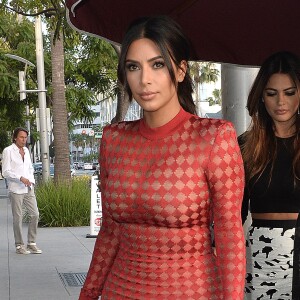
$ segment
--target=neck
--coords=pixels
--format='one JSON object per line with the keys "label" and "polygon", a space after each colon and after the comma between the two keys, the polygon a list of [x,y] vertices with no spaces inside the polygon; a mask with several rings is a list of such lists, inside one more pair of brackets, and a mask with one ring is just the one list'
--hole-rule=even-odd
{"label": "neck", "polygon": [[291,124],[286,124],[282,123],[284,124],[275,124],[274,128],[274,132],[276,136],[283,138],[290,137],[294,135],[295,135],[296,129],[295,125]]}
{"label": "neck", "polygon": [[276,136],[282,138],[287,138],[291,137],[295,135],[295,133],[287,134],[280,134],[280,135],[276,133],[275,134]]}
{"label": "neck", "polygon": [[286,130],[276,128],[275,131],[275,136],[283,138],[287,138],[292,136],[295,135],[295,128],[290,128]]}
{"label": "neck", "polygon": [[179,112],[181,108],[180,103],[179,105],[175,107],[168,111],[168,113],[155,111],[153,112],[149,112],[145,111],[144,114],[144,118],[147,125],[151,128],[155,128],[160,127],[166,124],[174,118]]}

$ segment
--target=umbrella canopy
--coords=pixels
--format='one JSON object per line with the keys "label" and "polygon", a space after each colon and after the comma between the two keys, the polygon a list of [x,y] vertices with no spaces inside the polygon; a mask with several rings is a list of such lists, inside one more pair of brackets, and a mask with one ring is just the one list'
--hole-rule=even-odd
{"label": "umbrella canopy", "polygon": [[66,0],[68,23],[78,31],[97,36],[117,44],[121,44],[125,32],[130,22],[138,17],[162,14],[170,16],[180,24],[191,41],[194,53],[193,60],[208,61],[247,65],[259,66],[266,57],[275,52],[285,50],[293,52],[300,55],[300,43],[298,39],[300,35],[300,0],[285,1],[279,0],[233,0],[229,1],[215,0],[151,0],[147,1],[135,0]]}

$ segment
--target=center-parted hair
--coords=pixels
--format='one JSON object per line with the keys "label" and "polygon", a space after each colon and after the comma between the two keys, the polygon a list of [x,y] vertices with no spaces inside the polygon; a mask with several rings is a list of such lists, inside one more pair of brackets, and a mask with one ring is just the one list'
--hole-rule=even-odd
{"label": "center-parted hair", "polygon": [[127,82],[126,75],[126,58],[129,47],[136,40],[144,38],[149,39],[155,43],[159,49],[167,67],[172,81],[177,88],[177,92],[180,104],[185,110],[196,115],[196,108],[192,97],[193,87],[191,78],[187,69],[184,80],[181,82],[177,83],[172,65],[172,60],[176,67],[180,68],[180,64],[184,59],[187,63],[190,58],[190,45],[189,41],[183,32],[181,27],[172,18],[165,16],[155,16],[153,17],[146,17],[138,19],[130,25],[124,38],[122,44],[118,67],[118,79],[128,94],[130,99],[132,99],[132,93]]}
{"label": "center-parted hair", "polygon": [[[277,147],[273,121],[266,109],[263,100],[263,92],[271,76],[278,73],[288,75],[291,79],[297,88],[298,92],[300,87],[300,58],[294,54],[286,51],[281,51],[272,55],[264,61],[255,79],[249,94],[247,104],[247,108],[252,119],[249,129],[242,137],[243,142],[241,149],[247,173],[247,180],[251,179],[253,176],[261,174],[270,162],[273,164],[277,154]],[[295,117],[295,123],[291,126],[295,126],[294,145],[293,169],[295,181],[299,183],[300,175],[300,123],[299,106],[298,113]]]}

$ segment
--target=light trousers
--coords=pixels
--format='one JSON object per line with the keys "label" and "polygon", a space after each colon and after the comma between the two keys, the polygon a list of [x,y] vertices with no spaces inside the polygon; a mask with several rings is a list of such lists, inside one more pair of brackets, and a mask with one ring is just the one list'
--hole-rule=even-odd
{"label": "light trousers", "polygon": [[284,223],[295,223],[295,221],[289,220],[260,220],[263,221],[277,223],[281,226],[281,228],[271,227],[258,227],[251,225],[248,230],[246,241],[247,269],[245,287],[245,296],[244,300],[266,300],[270,299],[279,300],[292,300],[293,259],[293,255],[295,228],[284,228]]}
{"label": "light trousers", "polygon": [[27,241],[29,243],[35,243],[36,241],[37,230],[39,218],[39,213],[37,205],[36,196],[35,198],[34,188],[31,188],[28,193],[22,194],[18,194],[9,192],[9,197],[11,204],[13,220],[13,228],[15,241],[15,245],[24,245],[22,234],[22,230],[23,212],[22,207],[24,203],[24,205],[28,212],[29,219]]}

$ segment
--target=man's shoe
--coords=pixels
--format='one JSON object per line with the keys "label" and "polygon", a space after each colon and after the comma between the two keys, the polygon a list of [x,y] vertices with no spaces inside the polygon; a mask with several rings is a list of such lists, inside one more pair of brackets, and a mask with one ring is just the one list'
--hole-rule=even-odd
{"label": "man's shoe", "polygon": [[37,247],[36,244],[37,243],[31,243],[27,245],[27,251],[28,249],[29,253],[34,254],[41,254],[42,252],[42,250]]}
{"label": "man's shoe", "polygon": [[26,250],[24,246],[25,245],[19,245],[17,246],[16,247],[16,253],[19,254],[30,254],[30,251]]}

